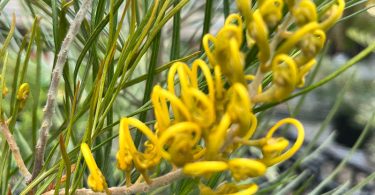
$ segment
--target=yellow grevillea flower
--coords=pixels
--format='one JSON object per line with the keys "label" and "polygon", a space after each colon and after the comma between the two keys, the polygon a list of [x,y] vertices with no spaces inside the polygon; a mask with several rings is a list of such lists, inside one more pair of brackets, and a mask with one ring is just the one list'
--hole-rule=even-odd
{"label": "yellow grevillea flower", "polygon": [[300,0],[299,3],[291,8],[291,12],[295,20],[297,25],[300,27],[305,25],[311,22],[316,22],[317,20],[317,13],[316,6],[313,2],[312,0]]}
{"label": "yellow grevillea flower", "polygon": [[104,192],[104,190],[108,194],[110,193],[108,189],[107,184],[105,178],[100,170],[97,165],[94,159],[89,147],[86,143],[82,143],[81,146],[81,151],[88,167],[90,171],[90,175],[88,176],[87,183],[88,185],[93,191],[98,192]]}
{"label": "yellow grevillea flower", "polygon": [[219,185],[215,191],[213,190],[209,187],[202,184],[199,185],[200,193],[200,194],[205,195],[250,195],[255,194],[258,189],[258,187],[257,185],[252,183],[250,184],[245,184],[239,185],[232,183],[226,183]]}
{"label": "yellow grevillea flower", "polygon": [[282,16],[282,11],[284,3],[282,0],[261,0],[263,1],[259,1],[259,9],[262,16],[265,22],[269,27],[273,27],[281,20]]}
{"label": "yellow grevillea flower", "polygon": [[154,107],[154,111],[157,122],[159,132],[162,132],[172,124],[170,119],[170,115],[169,110],[167,104],[167,100],[170,102],[174,116],[175,116],[174,122],[185,121],[191,121],[191,115],[188,109],[182,101],[176,96],[172,93],[168,91],[163,89],[159,86],[158,85],[153,88],[152,96],[151,94],[151,100]]}
{"label": "yellow grevillea flower", "polygon": [[206,158],[209,159],[214,159],[221,155],[221,154],[220,150],[224,143],[225,139],[227,135],[227,131],[231,124],[231,119],[229,114],[225,113],[222,117],[219,123],[216,127],[213,128],[212,132],[208,135],[207,142],[207,151]]}
{"label": "yellow grevillea flower", "polygon": [[21,101],[25,101],[28,97],[30,93],[30,87],[28,83],[22,83],[17,92],[17,97],[16,95],[17,100]]}
{"label": "yellow grevillea flower", "polygon": [[[288,159],[296,153],[303,143],[304,137],[304,129],[302,124],[298,120],[291,118],[285,118],[285,119],[278,121],[269,131],[265,137],[266,143],[262,146],[263,158],[261,161],[268,166],[271,166],[275,164],[279,163]],[[286,151],[285,151],[288,141],[283,138],[272,138],[273,134],[278,130],[280,126],[285,124],[289,124],[294,125],[296,129],[298,134],[297,138],[293,145]]]}
{"label": "yellow grevillea flower", "polygon": [[320,25],[316,22],[312,22],[310,23],[309,23],[300,28],[289,37],[288,38],[276,51],[276,55],[279,54],[287,54],[294,48],[297,43],[301,41],[304,36],[315,31],[315,30],[319,29]]}
{"label": "yellow grevillea flower", "polygon": [[[146,182],[151,183],[145,170],[152,168],[160,162],[161,156],[158,145],[160,144],[157,138],[153,133],[147,126],[137,119],[133,118],[122,118],[120,123],[119,138],[119,151],[117,154],[118,166],[121,170],[128,171],[128,167],[132,165],[130,161],[132,159],[135,167],[140,171],[142,175]],[[135,127],[140,131],[147,136],[150,141],[145,143],[146,149],[143,153],[137,150],[135,146],[130,133],[129,126]]]}
{"label": "yellow grevillea flower", "polygon": [[320,22],[320,27],[322,30],[326,30],[333,26],[338,20],[342,15],[344,11],[345,5],[345,1],[343,0],[336,0],[336,3],[338,4],[334,4],[326,11],[324,16],[323,17],[323,21]]}
{"label": "yellow grevillea flower", "polygon": [[227,170],[229,167],[227,163],[222,161],[198,161],[200,162],[195,162],[186,164],[183,169],[184,174],[192,176],[199,176],[208,175],[214,173],[221,172]]}
{"label": "yellow grevillea flower", "polygon": [[267,102],[278,101],[283,99],[287,97],[295,88],[297,84],[298,80],[298,71],[297,66],[294,60],[290,57],[284,54],[280,54],[275,57],[272,63],[273,77],[273,81],[271,87],[262,93],[255,96],[252,100],[255,102]]}
{"label": "yellow grevillea flower", "polygon": [[250,138],[254,132],[257,124],[257,120],[253,113],[251,112],[252,108],[252,105],[250,101],[246,87],[238,83],[236,83],[228,90],[228,94],[230,97],[229,102],[227,108],[227,113],[230,115],[231,121],[239,124],[239,127],[237,133],[238,136],[243,137]]}
{"label": "yellow grevillea flower", "polygon": [[256,10],[253,14],[251,19],[245,19],[248,20],[247,25],[247,30],[249,35],[257,45],[259,49],[258,56],[260,63],[260,69],[262,72],[266,72],[270,69],[270,65],[267,63],[269,59],[271,54],[270,47],[268,40],[269,33],[266,25],[259,10]]}
{"label": "yellow grevillea flower", "polygon": [[[189,68],[186,64],[179,62],[173,64],[168,74],[168,88],[169,92],[175,95],[178,94],[178,91],[176,91],[174,80],[175,75],[177,72],[180,83],[181,88],[180,92],[182,101],[191,114],[192,120],[198,123],[203,127],[209,127],[215,120],[215,113],[214,109],[215,95],[214,82],[209,68],[205,62],[201,60],[197,60],[193,62],[191,70]],[[205,79],[207,83],[208,89],[208,95],[199,90],[198,83],[198,71],[201,70]],[[177,106],[172,103],[172,109],[177,110]],[[179,117],[176,117],[178,121]]]}
{"label": "yellow grevillea flower", "polygon": [[[219,65],[223,74],[228,77],[228,80],[232,83],[239,82],[245,84],[243,69],[243,55],[240,50],[241,45],[243,40],[242,31],[242,21],[241,17],[237,14],[232,14],[226,19],[224,27],[219,31],[216,37],[209,34],[205,35],[202,40],[204,49],[206,53],[210,63],[214,67]],[[209,46],[209,42],[212,42],[214,46],[214,50],[212,52]]]}
{"label": "yellow grevillea flower", "polygon": [[20,109],[23,109],[26,103],[27,98],[29,97],[30,91],[30,87],[28,83],[22,83],[17,92],[17,93],[16,97],[20,104],[19,105]]}
{"label": "yellow grevillea flower", "polygon": [[[202,132],[200,127],[196,124],[191,122],[181,122],[171,126],[164,131],[161,135],[159,139],[159,143],[160,149],[161,154],[164,159],[171,161],[177,166],[181,166],[189,162],[196,160],[202,156],[202,154],[199,150],[197,151],[195,150],[199,141],[200,141]],[[168,151],[164,149],[164,146],[168,146]]]}
{"label": "yellow grevillea flower", "polygon": [[250,177],[256,177],[264,175],[266,171],[266,165],[258,160],[245,158],[236,158],[228,161],[229,168],[231,172],[234,179],[238,181],[247,179]]}

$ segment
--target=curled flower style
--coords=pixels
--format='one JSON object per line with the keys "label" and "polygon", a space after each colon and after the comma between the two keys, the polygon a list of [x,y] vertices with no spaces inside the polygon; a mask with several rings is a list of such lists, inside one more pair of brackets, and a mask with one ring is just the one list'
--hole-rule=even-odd
{"label": "curled flower style", "polygon": [[316,22],[312,22],[310,23],[309,23],[300,28],[289,37],[287,39],[276,51],[276,55],[279,54],[288,54],[295,46],[297,44],[308,34],[313,32],[318,29],[319,29],[319,24]]}
{"label": "curled flower style", "polygon": [[284,3],[282,0],[263,0],[258,2],[261,4],[259,5],[260,9],[259,9],[262,16],[266,24],[271,28],[277,25],[277,23],[281,20],[282,16],[282,11]]}
{"label": "curled flower style", "polygon": [[[194,151],[197,145],[201,138],[201,131],[200,127],[196,124],[191,122],[182,122],[171,126],[162,133],[159,139],[160,152],[164,159],[172,161],[175,165],[180,166],[198,159],[202,154],[198,151]],[[164,146],[168,146],[168,151],[164,150]]]}
{"label": "curled flower style", "polygon": [[260,94],[255,96],[253,99],[254,102],[271,102],[277,100],[281,100],[288,96],[295,88],[298,80],[297,79],[298,74],[297,70],[297,66],[294,60],[290,57],[284,54],[276,56],[272,64],[273,73],[273,77],[272,86],[264,92]]}
{"label": "curled flower style", "polygon": [[320,27],[323,30],[327,30],[335,24],[342,15],[344,11],[345,5],[345,1],[343,0],[336,0],[336,3],[331,6],[324,14],[322,20],[321,18]]}
{"label": "curled flower style", "polygon": [[305,25],[311,22],[316,22],[318,17],[317,14],[316,5],[310,0],[300,0],[299,3],[291,8],[291,12],[296,22],[296,24],[300,27]]}
{"label": "curled flower style", "polygon": [[[159,142],[157,138],[149,128],[139,120],[132,118],[123,118],[120,123],[119,138],[119,151],[117,154],[118,165],[121,170],[128,171],[128,166],[132,166],[130,160],[132,160],[136,169],[139,170],[146,182],[150,183],[151,182],[148,177],[146,170],[151,168],[158,164],[161,158],[161,155],[158,149]],[[129,125],[133,126],[136,128],[148,137],[150,141],[145,143],[146,148],[144,152],[141,152],[137,150],[132,139],[129,128]]]}
{"label": "curled flower style", "polygon": [[[304,138],[304,129],[302,124],[298,120],[291,118],[286,118],[281,120],[274,125],[269,131],[265,137],[266,141],[262,146],[263,159],[260,161],[269,166],[271,166],[286,160],[293,156],[298,150],[302,146]],[[273,138],[273,134],[278,130],[280,126],[286,124],[290,124],[296,127],[297,133],[297,138],[293,145],[286,151],[285,150],[289,143],[285,138]]]}
{"label": "curled flower style", "polygon": [[110,195],[105,178],[100,170],[97,165],[94,159],[89,147],[86,143],[82,143],[81,146],[81,151],[88,167],[90,171],[90,175],[88,176],[87,183],[88,185],[93,191],[98,192],[105,192]]}
{"label": "curled flower style", "polygon": [[271,56],[271,52],[270,47],[268,40],[268,36],[269,34],[267,26],[264,21],[259,10],[256,10],[253,15],[251,19],[246,19],[250,22],[247,23],[247,32],[251,38],[250,40],[251,42],[255,42],[259,49],[258,56],[260,63],[260,69],[263,73],[264,72],[268,71],[270,68],[268,61],[269,60]]}
{"label": "curled flower style", "polygon": [[[214,67],[219,65],[223,74],[228,77],[228,80],[232,83],[239,82],[245,84],[243,69],[243,55],[240,50],[241,45],[243,40],[242,31],[242,20],[238,14],[232,14],[226,19],[224,27],[219,31],[216,37],[212,35],[208,34],[203,37],[203,46],[209,60],[210,64]],[[212,52],[209,46],[209,42],[212,42],[214,49]],[[237,24],[232,23],[236,22]]]}
{"label": "curled flower style", "polygon": [[230,97],[229,102],[227,108],[227,113],[230,115],[231,121],[239,124],[237,135],[242,137],[244,136],[248,138],[250,138],[254,132],[257,124],[257,122],[256,118],[251,111],[252,109],[252,105],[248,96],[248,93],[246,88],[242,85],[238,83],[236,83],[229,89],[228,93]]}
{"label": "curled flower style", "polygon": [[176,123],[182,121],[190,121],[191,119],[191,115],[184,103],[173,94],[157,85],[153,89],[152,95],[151,96],[151,100],[154,106],[154,111],[157,122],[157,127],[159,132],[163,131],[171,125],[171,121],[169,111],[167,104],[167,99],[170,102],[174,116],[175,116],[174,122]]}

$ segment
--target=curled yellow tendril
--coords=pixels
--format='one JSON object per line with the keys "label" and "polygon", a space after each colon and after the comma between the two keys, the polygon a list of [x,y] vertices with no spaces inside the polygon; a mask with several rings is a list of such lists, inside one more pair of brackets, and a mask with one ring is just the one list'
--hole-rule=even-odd
{"label": "curled yellow tendril", "polygon": [[210,159],[217,157],[220,153],[219,151],[222,146],[223,146],[227,132],[228,128],[229,128],[231,123],[231,119],[230,115],[226,113],[226,114],[223,115],[219,123],[208,136],[207,151],[207,158]]}
{"label": "curled yellow tendril", "polygon": [[[304,130],[303,126],[298,120],[291,118],[285,118],[285,119],[278,121],[269,131],[266,136],[267,142],[262,147],[264,155],[264,158],[260,160],[268,166],[270,166],[279,163],[288,159],[296,153],[298,149],[302,146],[304,138]],[[298,135],[297,133],[297,138],[293,145],[286,151],[282,153],[286,148],[286,146],[287,140],[283,139],[276,139],[272,137],[275,132],[281,126],[285,124],[292,124],[296,128]],[[274,154],[276,153],[277,155]]]}
{"label": "curled yellow tendril", "polygon": [[264,0],[266,1],[261,1],[260,7],[259,9],[262,16],[265,22],[269,27],[273,27],[281,20],[282,16],[282,10],[284,3],[282,0]]}
{"label": "curled yellow tendril", "polygon": [[227,109],[227,113],[230,115],[232,123],[233,122],[237,122],[239,125],[239,131],[236,133],[241,137],[246,135],[246,137],[247,137],[251,136],[254,130],[255,130],[256,122],[255,123],[256,118],[251,112],[252,106],[248,94],[246,87],[238,83],[235,83],[229,90],[230,98]]}
{"label": "curled yellow tendril", "polygon": [[167,100],[169,100],[172,106],[173,113],[175,117],[175,121],[187,121],[191,120],[191,115],[189,111],[182,101],[179,99],[173,94],[163,89],[159,86],[158,85],[154,87],[151,97],[151,100],[154,106],[154,110],[155,116],[158,122],[158,130],[161,132],[165,129],[169,127],[171,125],[170,116],[167,104]]}
{"label": "curled yellow tendril", "polygon": [[319,28],[319,24],[316,22],[312,22],[310,23],[309,23],[300,28],[287,39],[276,51],[276,55],[281,53],[288,54],[295,46],[306,34],[311,33],[318,29]]}
{"label": "curled yellow tendril", "polygon": [[[125,165],[119,168],[126,171],[127,171],[127,165],[129,165],[130,155],[133,161],[135,167],[140,171],[146,182],[151,183],[145,171],[150,168],[158,164],[161,158],[161,155],[159,151],[159,142],[157,138],[153,133],[147,126],[137,119],[133,118],[123,118],[120,123],[119,142],[119,151],[117,155],[118,165]],[[132,126],[136,128],[148,137],[150,141],[145,144],[146,148],[144,153],[138,151],[134,144],[130,133],[129,126]],[[130,151],[130,154],[126,153]]]}
{"label": "curled yellow tendril", "polygon": [[321,29],[323,30],[327,30],[335,24],[342,15],[344,11],[345,5],[345,1],[343,0],[337,0],[336,3],[338,4],[333,4],[328,10],[325,14],[325,19],[319,23]]}
{"label": "curled yellow tendril", "polygon": [[291,12],[294,17],[296,21],[296,24],[301,27],[302,26],[307,24],[311,22],[316,22],[317,20],[317,12],[315,4],[310,0],[301,0],[297,5],[292,8]]}
{"label": "curled yellow tendril", "polygon": [[203,71],[202,72],[205,78],[207,84],[208,90],[208,95],[210,99],[211,103],[215,101],[215,86],[214,81],[211,74],[210,70],[207,64],[202,60],[198,59],[193,62],[191,70],[192,70],[192,78],[191,76],[192,82],[192,86],[197,89],[198,89],[198,71],[199,69]]}
{"label": "curled yellow tendril", "polygon": [[263,19],[259,10],[256,10],[253,15],[253,20],[250,21],[247,28],[249,36],[255,41],[259,49],[258,56],[260,63],[260,69],[263,73],[264,72],[268,71],[270,68],[268,63],[267,62],[269,59],[271,54],[270,47],[268,41],[268,35],[269,33],[266,25]]}
{"label": "curled yellow tendril", "polygon": [[[197,145],[201,138],[201,131],[200,127],[196,124],[192,122],[181,122],[171,126],[162,133],[159,139],[159,149],[163,158],[169,160],[173,162],[177,165],[180,166],[197,159],[194,158],[202,156],[196,154],[200,151],[194,153],[194,149]],[[168,145],[168,152],[163,148]]]}
{"label": "curled yellow tendril", "polygon": [[[238,14],[231,14],[227,19],[224,26],[218,33],[216,37],[209,34],[205,35],[202,40],[203,46],[209,60],[210,64],[214,67],[220,65],[222,73],[228,77],[229,81],[233,83],[238,82],[245,83],[245,80],[243,78],[243,55],[240,50],[240,47],[243,39],[242,34],[242,20]],[[212,42],[214,47],[212,52],[209,46],[209,42]],[[233,24],[234,20],[237,24]]]}
{"label": "curled yellow tendril", "polygon": [[275,57],[272,63],[273,75],[273,81],[271,87],[261,94],[255,96],[252,100],[255,102],[266,102],[279,101],[287,97],[295,88],[298,80],[297,79],[298,74],[296,62],[290,57],[284,54],[280,54]]}
{"label": "curled yellow tendril", "polygon": [[201,91],[195,88],[189,88],[191,89],[187,89],[186,94],[190,95],[189,96],[189,100],[185,101],[186,106],[188,107],[191,114],[192,120],[201,126],[206,128],[211,126],[215,121],[216,117],[215,114],[214,105],[212,101]]}
{"label": "curled yellow tendril", "polygon": [[187,99],[186,94],[184,94],[185,89],[191,86],[191,80],[192,76],[191,75],[191,71],[187,65],[187,64],[180,62],[175,62],[171,67],[168,73],[168,91],[174,95],[178,95],[180,94],[176,94],[175,87],[174,78],[176,73],[178,74],[179,82],[180,80],[181,92],[180,96],[181,95],[183,99]]}
{"label": "curled yellow tendril", "polygon": [[313,59],[311,60],[304,65],[299,68],[298,79],[299,77],[298,85],[296,86],[300,87],[303,87],[305,83],[305,78],[306,76],[312,68],[316,63],[316,61],[317,60]]}
{"label": "curled yellow tendril", "polygon": [[89,147],[86,143],[82,143],[81,146],[81,151],[88,167],[90,171],[90,175],[88,177],[87,181],[88,185],[93,191],[98,192],[104,192],[104,190],[108,194],[110,193],[108,189],[107,184],[103,175],[97,165],[94,159]]}

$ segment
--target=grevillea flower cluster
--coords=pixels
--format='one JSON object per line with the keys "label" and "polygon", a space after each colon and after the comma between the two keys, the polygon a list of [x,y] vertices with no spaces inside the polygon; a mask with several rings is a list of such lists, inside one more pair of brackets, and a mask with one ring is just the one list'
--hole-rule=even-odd
{"label": "grevillea flower cluster", "polygon": [[[125,172],[127,185],[131,185],[131,171],[135,168],[147,183],[151,183],[149,172],[164,159],[176,168],[182,168],[184,174],[193,177],[208,177],[215,173],[225,172],[230,174],[235,182],[222,184],[215,190],[201,184],[200,189],[202,194],[254,194],[259,187],[253,183],[248,184],[238,183],[249,178],[259,177],[265,174],[267,168],[284,161],[293,156],[302,145],[304,138],[304,128],[298,120],[291,118],[282,119],[269,129],[264,137],[254,139],[253,135],[257,129],[257,119],[252,110],[255,105],[285,99],[295,88],[304,86],[304,79],[315,63],[315,58],[325,43],[325,32],[341,17],[344,7],[344,0],[338,0],[331,3],[322,14],[318,15],[316,5],[310,0],[260,0],[253,9],[249,0],[236,0],[240,14],[230,14],[216,36],[209,34],[205,35],[202,41],[208,63],[199,59],[194,61],[190,66],[181,62],[174,63],[169,71],[166,90],[158,85],[154,87],[151,98],[156,120],[153,130],[136,118],[121,118],[119,130],[119,149],[116,156],[118,169]],[[103,191],[107,189],[105,179],[98,168],[87,145],[83,144],[81,148],[91,173],[88,179],[88,185],[95,191]],[[244,47],[257,49],[258,70],[255,75],[245,74]],[[275,132],[285,124],[294,125],[298,135],[294,143],[283,137],[276,137]],[[234,154],[240,146],[258,148],[261,154],[255,157],[238,157]],[[141,150],[134,144],[130,126],[141,132],[147,137]],[[272,82],[266,87],[262,87],[263,75],[272,73]]]}

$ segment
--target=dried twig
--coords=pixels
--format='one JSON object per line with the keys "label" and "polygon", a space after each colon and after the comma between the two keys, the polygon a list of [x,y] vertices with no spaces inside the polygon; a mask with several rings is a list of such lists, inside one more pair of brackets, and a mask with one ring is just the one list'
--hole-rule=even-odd
{"label": "dried twig", "polygon": [[[151,190],[170,184],[176,181],[185,177],[181,169],[177,169],[179,170],[174,171],[162,176],[152,179],[152,183],[150,185],[144,182],[142,183],[133,184],[132,186],[128,187],[125,186],[121,187],[113,187],[109,188],[109,192],[110,191],[112,195],[129,195],[139,193],[145,193]],[[106,193],[102,193],[94,192],[92,190],[82,188],[84,189],[77,189],[75,192],[76,195],[102,195]],[[45,195],[53,195],[55,191],[50,191],[45,193],[43,194]],[[59,194],[64,194],[64,190],[60,190]]]}
{"label": "dried twig", "polygon": [[9,130],[8,125],[5,123],[7,122],[2,121],[0,124],[2,133],[6,139],[10,149],[13,155],[17,165],[19,169],[21,174],[22,174],[26,181],[28,181],[30,180],[32,176],[25,164],[20,153],[18,146],[13,137],[13,136]]}
{"label": "dried twig", "polygon": [[46,145],[48,137],[49,130],[52,125],[52,119],[54,112],[57,91],[60,79],[67,57],[69,49],[72,43],[74,38],[78,32],[81,24],[86,14],[90,8],[93,0],[86,0],[82,2],[81,7],[76,16],[72,22],[60,49],[55,67],[52,73],[52,77],[47,97],[47,101],[43,111],[44,113],[42,124],[40,130],[38,141],[35,150],[36,150],[36,154],[32,176],[32,180],[38,175],[42,167],[45,150]]}

